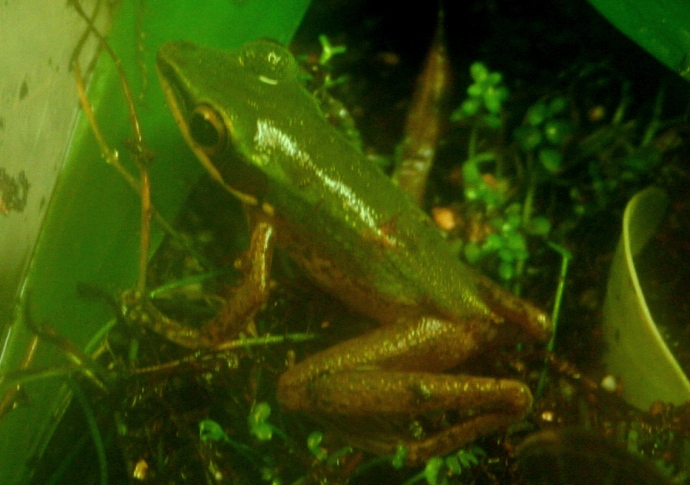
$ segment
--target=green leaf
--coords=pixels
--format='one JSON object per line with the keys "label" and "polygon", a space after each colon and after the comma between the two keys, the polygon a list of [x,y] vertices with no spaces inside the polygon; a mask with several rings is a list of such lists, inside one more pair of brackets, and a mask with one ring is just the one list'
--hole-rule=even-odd
{"label": "green leaf", "polygon": [[494,129],[498,129],[502,127],[503,123],[502,119],[498,115],[492,114],[488,114],[483,117],[483,120],[487,127]]}
{"label": "green leaf", "polygon": [[320,447],[320,445],[323,439],[323,433],[316,431],[310,434],[307,439],[307,447],[316,458],[320,461],[324,461],[328,456],[328,455],[325,449]]}
{"label": "green leaf", "polygon": [[478,62],[474,62],[470,67],[470,73],[472,77],[476,83],[482,83],[486,81],[489,76],[489,71],[484,63]]}
{"label": "green leaf", "polygon": [[522,149],[523,151],[528,152],[536,148],[542,141],[542,135],[540,130],[533,126],[519,126],[514,131],[514,137],[518,144]]}
{"label": "green leaf", "polygon": [[529,107],[526,114],[526,121],[529,125],[533,126],[537,126],[543,123],[550,114],[548,108],[546,104],[542,102],[537,102]]}
{"label": "green leaf", "polygon": [[514,252],[521,252],[526,250],[526,243],[525,239],[523,235],[517,232],[513,232],[506,235],[505,240],[506,249],[507,248]]}
{"label": "green leaf", "polygon": [[498,251],[498,255],[501,261],[507,263],[511,263],[511,264],[515,261],[516,257],[516,253],[512,250],[506,247],[502,248]]}
{"label": "green leaf", "polygon": [[474,116],[478,112],[481,107],[481,99],[476,97],[470,97],[463,101],[460,107],[453,112],[451,116],[451,121],[458,121],[468,117]]}
{"label": "green leaf", "polygon": [[407,458],[408,450],[404,444],[400,444],[396,446],[394,455],[391,461],[391,465],[392,465],[394,469],[398,470],[404,467],[406,456]]}
{"label": "green leaf", "polygon": [[439,457],[432,457],[427,463],[425,467],[424,474],[427,481],[429,485],[437,485],[444,482],[439,482],[439,475],[441,471],[444,466],[444,462],[443,458]]}
{"label": "green leaf", "polygon": [[503,261],[499,266],[499,277],[505,281],[509,281],[515,276],[515,272],[513,264],[509,262]]}
{"label": "green leaf", "polygon": [[251,434],[261,441],[270,441],[273,435],[274,427],[269,423],[267,421],[271,413],[271,408],[267,403],[263,402],[255,404],[248,418],[248,423]]}
{"label": "green leaf", "polygon": [[562,163],[562,157],[560,151],[556,149],[552,148],[546,148],[539,150],[538,155],[539,160],[544,168],[550,173],[554,173],[558,171],[561,167]]}
{"label": "green leaf", "polygon": [[492,114],[497,115],[501,110],[503,101],[507,99],[509,95],[508,89],[502,86],[497,87],[493,86],[487,89],[484,98],[486,109]]}
{"label": "green leaf", "polygon": [[548,142],[554,145],[561,145],[573,131],[572,125],[568,121],[562,120],[548,120],[544,125],[544,134]]}
{"label": "green leaf", "polygon": [[463,468],[468,468],[477,465],[479,462],[476,455],[472,451],[461,450],[457,455]]}
{"label": "green leaf", "polygon": [[552,99],[549,104],[549,111],[552,116],[560,113],[566,109],[568,102],[567,98],[559,96]]}
{"label": "green leaf", "polygon": [[453,474],[458,475],[462,474],[462,466],[457,455],[452,455],[445,458],[445,464]]}
{"label": "green leaf", "polygon": [[538,216],[539,217],[534,217],[527,223],[525,227],[525,231],[529,234],[535,236],[546,236],[550,231],[551,225],[548,219],[544,217]]}
{"label": "green leaf", "polygon": [[201,441],[222,441],[227,439],[226,435],[222,428],[219,424],[212,420],[204,420],[199,423],[200,437]]}
{"label": "green leaf", "polygon": [[590,0],[591,4],[605,17],[627,36],[650,53],[670,69],[690,82],[690,13],[690,2],[683,0]]}
{"label": "green leaf", "polygon": [[488,77],[486,82],[490,85],[495,86],[496,86],[502,82],[502,74],[498,72],[491,72]]}
{"label": "green leaf", "polygon": [[489,252],[498,250],[503,247],[503,239],[500,235],[492,233],[487,238],[482,248],[484,252]]}
{"label": "green leaf", "polygon": [[480,98],[484,92],[484,85],[480,83],[476,83],[471,85],[470,85],[467,90],[468,96],[473,97]]}

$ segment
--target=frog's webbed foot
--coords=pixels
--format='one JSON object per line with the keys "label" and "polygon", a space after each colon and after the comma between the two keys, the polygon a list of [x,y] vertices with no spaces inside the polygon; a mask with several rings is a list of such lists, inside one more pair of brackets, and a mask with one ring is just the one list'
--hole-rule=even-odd
{"label": "frog's webbed foot", "polygon": [[459,419],[446,428],[418,439],[405,437],[381,442],[369,438],[363,447],[377,453],[391,453],[401,441],[408,449],[407,461],[411,464],[448,452],[522,418],[531,408],[532,396],[527,385],[517,380],[480,377],[463,374],[446,374],[440,373],[489,348],[498,338],[494,323],[481,320],[462,323],[426,318],[418,321],[379,328],[359,338],[350,340],[323,351],[297,365],[284,374],[279,381],[278,398],[288,408],[321,415],[360,418],[371,416],[412,418],[439,411],[451,411]]}
{"label": "frog's webbed foot", "polygon": [[194,349],[210,347],[212,344],[210,340],[196,328],[186,326],[168,317],[155,306],[147,297],[135,290],[124,290],[120,296],[121,313],[126,322],[131,325],[140,325],[172,342],[185,348]]}

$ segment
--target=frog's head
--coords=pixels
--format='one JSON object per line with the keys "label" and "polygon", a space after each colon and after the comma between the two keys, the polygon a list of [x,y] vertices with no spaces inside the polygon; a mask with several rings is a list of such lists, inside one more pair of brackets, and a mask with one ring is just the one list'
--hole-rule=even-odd
{"label": "frog's head", "polygon": [[247,44],[238,51],[227,51],[203,47],[186,42],[165,43],[158,52],[157,67],[159,77],[176,122],[190,147],[212,176],[243,202],[254,205],[258,203],[266,186],[266,157],[257,151],[257,126],[285,118],[284,99],[301,90],[297,78],[298,69],[294,57],[282,46],[271,41],[259,40]]}

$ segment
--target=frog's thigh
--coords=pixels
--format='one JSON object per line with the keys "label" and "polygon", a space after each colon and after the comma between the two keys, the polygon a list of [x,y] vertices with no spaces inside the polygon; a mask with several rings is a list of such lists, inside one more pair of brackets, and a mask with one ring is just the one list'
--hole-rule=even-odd
{"label": "frog's thigh", "polygon": [[501,329],[489,321],[480,318],[461,322],[453,322],[433,317],[422,317],[417,319],[383,326],[355,338],[344,341],[309,357],[286,372],[281,378],[281,385],[291,387],[300,385],[305,386],[315,379],[325,375],[331,375],[349,370],[368,369],[377,369],[393,371],[422,372],[434,373],[455,367],[466,359],[486,350],[494,344]]}
{"label": "frog's thigh", "polygon": [[466,375],[442,374],[377,370],[350,370],[316,378],[304,386],[280,387],[280,400],[289,408],[311,412],[356,416],[369,416],[373,414],[405,414],[413,416],[423,412],[437,410],[455,410],[468,416],[498,412],[503,415],[510,415],[512,420],[521,417],[530,409],[532,402],[531,392],[525,384],[517,380],[489,378]]}
{"label": "frog's thigh", "polygon": [[[296,410],[327,415],[362,416],[408,415],[413,417],[426,411],[439,410],[456,410],[460,421],[445,429],[430,434],[420,441],[408,440],[404,442],[408,453],[405,461],[411,465],[417,465],[432,456],[445,454],[520,419],[530,410],[533,395],[525,384],[515,380],[486,378],[476,376],[376,370],[366,371],[352,371],[348,370],[314,379],[305,386],[288,387],[284,385],[279,387],[280,398],[284,405]],[[378,452],[382,454],[394,453],[395,444],[378,443]]]}

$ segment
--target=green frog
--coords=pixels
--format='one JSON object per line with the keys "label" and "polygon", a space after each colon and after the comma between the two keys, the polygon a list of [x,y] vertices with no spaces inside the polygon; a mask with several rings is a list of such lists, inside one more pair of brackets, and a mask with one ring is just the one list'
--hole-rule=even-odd
{"label": "green frog", "polygon": [[420,208],[325,119],[317,101],[301,84],[295,59],[285,47],[268,40],[256,40],[233,52],[203,47],[186,42],[170,42],[160,48],[157,63],[158,74],[173,115],[187,143],[213,178],[246,205],[252,237],[250,249],[243,261],[246,277],[224,317],[211,322],[197,335],[183,337],[185,346],[213,346],[237,335],[237,323],[226,323],[249,316],[260,308],[267,296],[272,251],[275,245],[300,265],[314,282],[347,305],[381,323],[380,327],[309,357],[288,369],[278,381],[278,399],[284,407],[347,422],[378,415],[383,421],[453,411],[456,420],[431,432],[405,435],[378,433],[360,439],[352,432],[352,442],[378,453],[389,453],[402,443],[407,449],[407,463],[418,463],[432,456],[443,454],[523,418],[534,400],[527,385],[519,380],[463,374],[461,363],[493,348],[526,340],[547,341],[553,329],[549,318],[542,310],[517,297],[461,262],[426,213]]}

